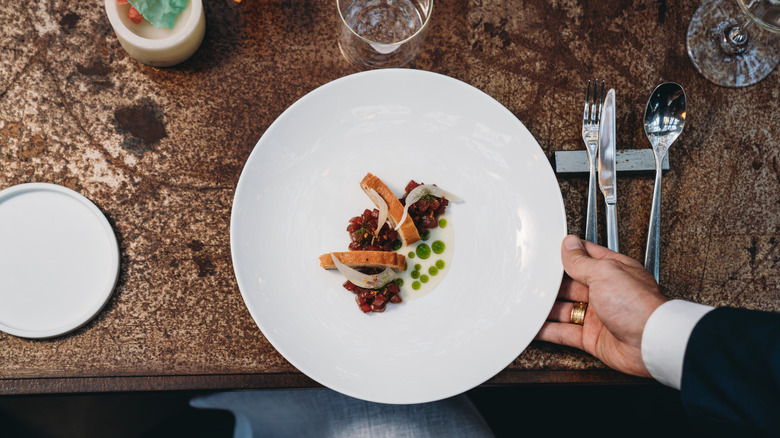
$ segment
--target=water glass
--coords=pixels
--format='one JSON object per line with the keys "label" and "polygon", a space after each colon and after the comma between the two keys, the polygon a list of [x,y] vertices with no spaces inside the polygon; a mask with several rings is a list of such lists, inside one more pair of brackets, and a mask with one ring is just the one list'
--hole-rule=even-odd
{"label": "water glass", "polygon": [[336,0],[341,20],[339,38],[339,48],[345,57],[361,67],[374,68],[401,67],[409,63],[416,55],[424,39],[433,6],[433,0]]}

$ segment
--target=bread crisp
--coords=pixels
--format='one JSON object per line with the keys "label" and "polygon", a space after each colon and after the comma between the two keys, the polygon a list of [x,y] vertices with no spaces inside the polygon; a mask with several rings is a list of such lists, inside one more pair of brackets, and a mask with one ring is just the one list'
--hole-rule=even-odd
{"label": "bread crisp", "polygon": [[[403,216],[404,211],[404,207],[399,200],[387,186],[377,177],[369,172],[363,179],[360,184],[361,188],[368,194],[368,189],[373,189],[384,200],[388,207],[388,219],[394,229]],[[409,245],[420,240],[420,235],[410,216],[408,216],[398,230],[401,237],[405,244]]]}
{"label": "bread crisp", "polygon": [[349,251],[343,252],[326,253],[320,256],[320,266],[329,270],[337,269],[331,257],[331,254],[335,255],[341,262],[350,267],[355,268],[382,268],[380,269],[390,268],[397,272],[404,271],[406,268],[405,256],[395,252],[375,251]]}

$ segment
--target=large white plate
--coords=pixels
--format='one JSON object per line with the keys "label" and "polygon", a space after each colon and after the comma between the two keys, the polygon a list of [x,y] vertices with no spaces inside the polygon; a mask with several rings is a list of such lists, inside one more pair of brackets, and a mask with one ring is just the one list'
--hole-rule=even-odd
{"label": "large white plate", "polygon": [[61,186],[43,183],[30,183],[14,186],[0,191],[0,330],[16,336],[31,338],[45,338],[60,335],[74,330],[90,320],[102,309],[112,294],[119,273],[119,253],[116,238],[106,218],[94,204],[79,193]]}
{"label": "large white plate", "polygon": [[[384,403],[421,403],[449,397],[481,384],[511,363],[530,343],[551,309],[562,278],[560,243],[566,232],[565,215],[560,189],[545,154],[521,122],[491,97],[460,81],[434,73],[411,70],[377,70],[350,75],[320,87],[293,104],[267,129],[248,159],[237,186],[231,218],[231,251],[238,284],[250,313],[267,339],[296,368],[325,386],[354,397]],[[454,256],[450,270],[438,288],[421,298],[390,306],[384,314],[365,315],[359,310],[351,293],[342,288],[342,276],[318,267],[319,254],[346,249],[349,239],[346,228],[349,218],[373,206],[358,184],[367,171],[375,174],[400,196],[409,179],[436,184],[466,200],[450,206],[455,233]]]}

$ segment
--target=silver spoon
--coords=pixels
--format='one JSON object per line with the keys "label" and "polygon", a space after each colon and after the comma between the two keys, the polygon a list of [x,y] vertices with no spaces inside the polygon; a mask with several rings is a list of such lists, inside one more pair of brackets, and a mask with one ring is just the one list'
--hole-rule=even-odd
{"label": "silver spoon", "polygon": [[661,169],[664,158],[669,148],[683,130],[686,117],[686,97],[683,89],[678,83],[668,82],[662,84],[655,88],[648,101],[644,118],[644,130],[651,144],[655,158],[656,173],[645,260],[645,268],[652,273],[658,282],[659,276],[660,211],[661,195]]}

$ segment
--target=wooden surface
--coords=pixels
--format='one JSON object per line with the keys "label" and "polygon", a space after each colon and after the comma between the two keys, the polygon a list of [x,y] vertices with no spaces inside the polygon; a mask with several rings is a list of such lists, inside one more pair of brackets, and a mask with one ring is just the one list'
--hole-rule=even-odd
{"label": "wooden surface", "polygon": [[[0,188],[26,182],[49,182],[70,187],[91,199],[107,215],[120,243],[121,271],[116,291],[103,311],[87,325],[69,335],[49,340],[27,340],[0,333],[0,394],[167,389],[203,389],[313,386],[313,382],[298,372],[264,339],[244,305],[232,271],[229,241],[230,207],[242,166],[262,133],[286,107],[322,84],[360,70],[341,57],[336,43],[337,13],[332,1],[280,0],[206,1],[207,27],[204,43],[192,59],[174,68],[160,69],[138,64],[120,46],[103,12],[103,1],[1,2],[0,12]],[[712,304],[780,311],[779,239],[780,220],[780,71],[751,88],[730,89],[714,86],[697,73],[686,55],[685,32],[698,1],[528,1],[437,0],[427,41],[411,67],[446,74],[477,87],[502,103],[526,125],[551,160],[555,151],[584,149],[580,136],[581,106],[587,78],[601,78],[617,90],[618,148],[647,148],[641,121],[649,92],[661,81],[677,81],[686,88],[689,112],[685,131],[673,147],[671,167],[664,177],[661,265],[661,282],[667,295]],[[566,348],[535,342],[490,384],[558,382],[638,382],[608,370],[591,356]],[[651,174],[623,178],[618,185],[621,250],[634,258],[643,259],[652,190]],[[560,176],[570,232],[582,235],[587,181],[583,176]]]}

